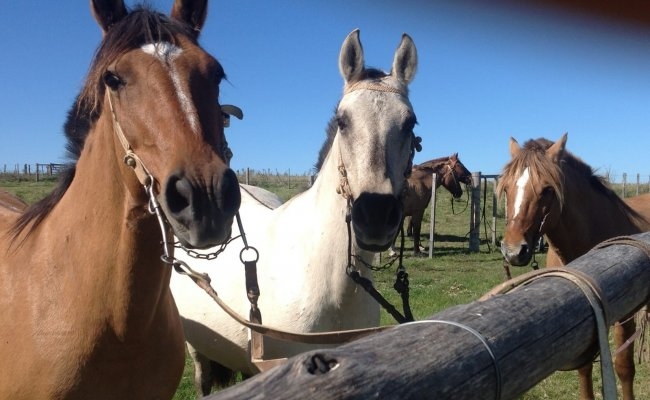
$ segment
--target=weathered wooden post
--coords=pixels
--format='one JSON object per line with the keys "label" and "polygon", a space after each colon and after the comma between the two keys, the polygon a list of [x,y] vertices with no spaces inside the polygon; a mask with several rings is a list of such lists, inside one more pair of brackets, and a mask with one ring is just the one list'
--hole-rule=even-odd
{"label": "weathered wooden post", "polygon": [[622,192],[622,198],[625,198],[626,196],[627,177],[627,173],[623,173]]}
{"label": "weathered wooden post", "polygon": [[[452,307],[423,320],[396,326],[335,348],[310,351],[291,358],[286,363],[206,398],[213,400],[242,399],[283,399],[316,398],[321,400],[336,399],[461,399],[465,400],[516,399],[550,374],[569,365],[592,349],[597,340],[596,315],[590,301],[608,303],[610,324],[625,317],[645,304],[650,295],[650,232],[633,236],[637,241],[630,241],[591,251],[568,265],[566,269],[579,271],[588,276],[602,296],[600,301],[587,286],[584,293],[575,282],[560,276],[542,276],[511,292],[468,304]],[[575,281],[582,284],[586,279],[574,275]],[[536,273],[550,271],[543,268]]]}
{"label": "weathered wooden post", "polygon": [[246,170],[245,179],[245,183],[248,185],[250,185],[250,170],[247,166]]}
{"label": "weathered wooden post", "polygon": [[435,229],[436,215],[436,194],[437,190],[436,185],[437,177],[437,173],[432,173],[432,193],[430,205],[430,218],[429,241],[429,246],[428,257],[431,258],[433,257],[434,240]]}
{"label": "weathered wooden post", "polygon": [[480,249],[480,194],[481,190],[480,186],[481,178],[481,172],[473,172],[472,175],[471,204],[470,220],[469,243],[469,250],[472,252],[478,252]]}

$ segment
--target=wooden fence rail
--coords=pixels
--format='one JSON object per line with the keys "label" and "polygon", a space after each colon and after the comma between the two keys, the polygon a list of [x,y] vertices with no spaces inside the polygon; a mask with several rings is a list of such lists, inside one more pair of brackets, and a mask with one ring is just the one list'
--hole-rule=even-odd
{"label": "wooden fence rail", "polygon": [[[517,290],[488,299],[450,308],[415,323],[400,325],[336,348],[311,351],[292,358],[286,363],[209,397],[213,400],[240,399],[301,399],[305,398],[330,399],[464,399],[515,399],[542,380],[584,354],[598,340],[594,313],[584,293],[573,283],[561,277],[542,277]],[[646,251],[636,246],[618,244],[591,251],[568,266],[588,274],[601,290],[610,307],[612,320],[621,319],[646,303],[650,296],[650,260]],[[633,236],[642,243],[650,244],[650,232]]]}

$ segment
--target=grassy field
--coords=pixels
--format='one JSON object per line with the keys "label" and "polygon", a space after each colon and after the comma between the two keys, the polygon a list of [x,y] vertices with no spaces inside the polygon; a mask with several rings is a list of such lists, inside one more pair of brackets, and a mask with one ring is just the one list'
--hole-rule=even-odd
{"label": "grassy field", "polygon": [[[493,287],[503,281],[505,276],[500,252],[486,240],[490,228],[481,223],[481,244],[479,253],[468,252],[469,212],[466,196],[453,202],[449,193],[442,189],[438,191],[436,232],[433,258],[415,258],[407,250],[404,264],[408,271],[411,285],[411,303],[415,318],[420,319],[454,305],[472,302]],[[527,400],[550,399],[578,399],[577,372],[555,372],[519,399]],[[52,182],[30,182],[0,179],[0,189],[11,191],[30,203],[45,195],[53,186]],[[268,188],[286,199],[295,193],[305,189],[308,184],[308,178],[287,180],[283,178],[254,181],[250,182]],[[398,296],[392,288],[395,273],[392,269],[376,273],[376,286],[393,304],[399,304]],[[650,399],[650,368],[647,363],[638,366],[635,387],[638,399]],[[195,395],[192,382],[193,367],[187,359],[185,372],[174,400],[194,399]],[[395,324],[391,316],[382,311],[382,325]],[[597,364],[593,374],[597,393],[601,386]],[[422,243],[428,245],[428,224],[423,227]],[[513,275],[529,272],[530,268],[512,269]],[[503,232],[503,217],[497,220],[497,233]],[[491,201],[487,202],[485,215],[492,216]],[[540,265],[544,265],[545,254],[537,256]],[[412,241],[407,238],[406,249],[412,248]],[[382,260],[388,256],[384,252]],[[596,398],[602,398],[598,392]]]}

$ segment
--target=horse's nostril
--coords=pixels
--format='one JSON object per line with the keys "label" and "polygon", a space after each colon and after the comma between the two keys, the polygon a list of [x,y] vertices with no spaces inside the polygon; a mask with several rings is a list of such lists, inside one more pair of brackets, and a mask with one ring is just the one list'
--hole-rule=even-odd
{"label": "horse's nostril", "polygon": [[233,214],[237,212],[241,201],[238,180],[233,170],[229,169],[224,172],[224,173],[220,180],[218,187],[218,194],[217,196],[220,209],[227,214]]}
{"label": "horse's nostril", "polygon": [[190,205],[192,194],[192,188],[190,183],[186,179],[173,176],[170,179],[166,188],[166,200],[169,211],[175,214],[179,213]]}
{"label": "horse's nostril", "polygon": [[522,257],[526,255],[529,252],[529,248],[527,244],[522,244],[520,249],[519,256]]}

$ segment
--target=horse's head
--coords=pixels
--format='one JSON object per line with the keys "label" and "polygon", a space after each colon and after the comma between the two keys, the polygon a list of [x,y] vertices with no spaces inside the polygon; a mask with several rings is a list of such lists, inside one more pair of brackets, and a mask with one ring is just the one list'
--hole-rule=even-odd
{"label": "horse's head", "polygon": [[472,182],[471,172],[464,166],[458,157],[458,153],[453,153],[448,159],[445,164],[444,170],[441,177],[441,184],[451,193],[454,198],[458,198],[462,195],[463,191],[461,183],[471,186]]}
{"label": "horse's head", "polygon": [[[219,103],[219,85],[225,74],[220,63],[198,45],[197,39],[206,17],[207,1],[175,1],[169,17],[144,8],[128,11],[121,0],[91,0],[92,11],[103,32],[103,40],[91,67],[86,85],[76,107],[92,116],[91,123],[114,136],[115,149],[107,150],[119,158],[119,169],[128,189],[140,203],[144,200],[142,185],[134,178],[134,168],[142,184],[150,186],[176,236],[187,246],[202,248],[219,244],[229,237],[231,223],[240,203],[238,180],[227,164],[228,147],[224,136],[224,123]],[[121,162],[124,157],[128,166]]]}
{"label": "horse's head", "polygon": [[414,149],[419,146],[413,133],[416,117],[408,98],[408,85],[415,75],[417,64],[417,53],[411,37],[404,34],[394,56],[391,73],[387,74],[377,69],[365,69],[363,51],[359,38],[359,30],[354,30],[345,40],[340,51],[339,68],[345,81],[344,94],[337,108],[335,120],[338,129],[331,152],[347,182],[344,190],[353,203],[351,217],[357,244],[363,249],[377,251],[388,248],[395,236],[402,218],[403,211],[400,198],[406,179],[411,169]]}
{"label": "horse's head", "polygon": [[553,143],[545,139],[529,140],[522,149],[514,138],[510,138],[510,152],[513,159],[505,166],[499,181],[497,192],[506,196],[506,220],[504,237],[501,243],[501,250],[508,263],[517,266],[527,265],[531,260],[535,244],[540,237],[558,223],[563,203],[564,184],[561,164],[568,135],[564,134],[557,142]]}

